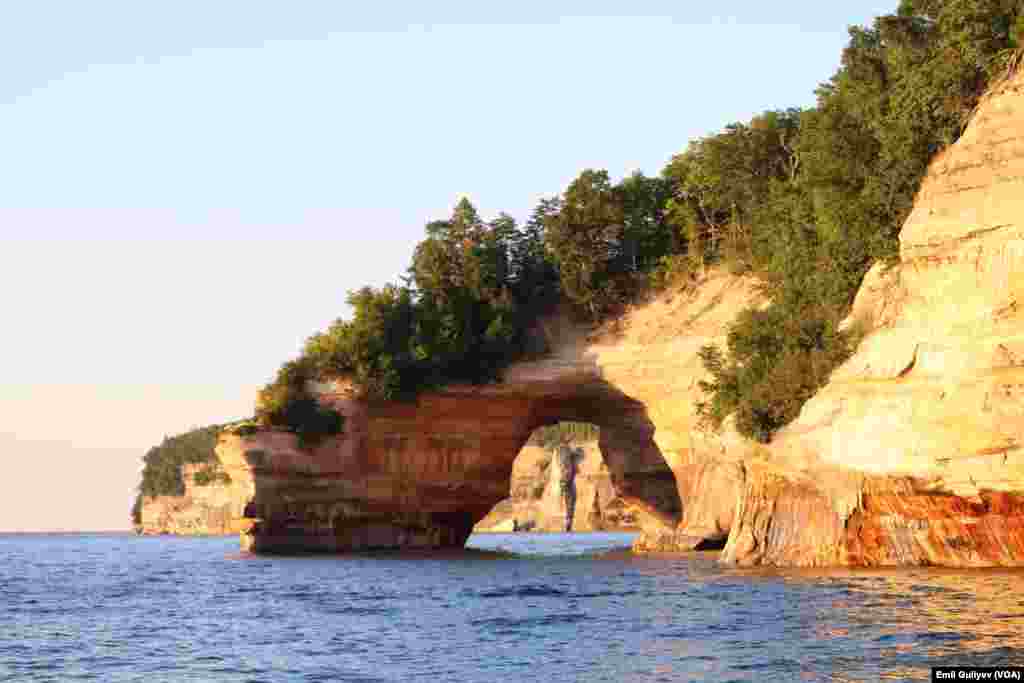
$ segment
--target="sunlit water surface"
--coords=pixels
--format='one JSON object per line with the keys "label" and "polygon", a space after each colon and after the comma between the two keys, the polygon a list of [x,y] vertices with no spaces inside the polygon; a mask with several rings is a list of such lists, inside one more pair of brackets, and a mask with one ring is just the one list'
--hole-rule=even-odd
{"label": "sunlit water surface", "polygon": [[[239,556],[236,538],[138,538],[127,535],[0,535],[0,681],[674,681],[927,680],[932,665],[1024,665],[1024,573],[987,571],[748,572],[718,567],[712,553],[675,557],[633,557],[613,549],[627,547],[632,537],[623,534],[529,535],[474,535],[469,544],[478,551],[430,556],[387,555],[322,558],[280,558]],[[480,551],[501,549],[518,555]]]}

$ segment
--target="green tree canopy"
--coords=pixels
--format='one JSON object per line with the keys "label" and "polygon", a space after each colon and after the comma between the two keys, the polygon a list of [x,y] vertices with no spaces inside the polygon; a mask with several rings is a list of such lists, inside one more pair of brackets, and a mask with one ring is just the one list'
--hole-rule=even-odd
{"label": "green tree canopy", "polygon": [[735,412],[741,432],[764,440],[791,419],[857,343],[838,329],[865,272],[875,260],[895,258],[898,236],[931,157],[958,137],[984,89],[1007,68],[1024,35],[1024,23],[1016,0],[901,0],[897,11],[877,18],[870,26],[852,27],[837,73],[818,88],[815,108],[770,110],[692,142],[654,178],[635,173],[614,184],[606,170],[584,169],[560,195],[542,200],[522,227],[505,213],[486,221],[469,200],[460,198],[449,218],[428,223],[403,283],[349,294],[353,316],[310,338],[301,356],[285,365],[260,396],[260,420],[317,436],[339,426],[330,414],[317,413],[306,390],[309,379],[346,373],[372,398],[403,398],[451,382],[494,382],[515,359],[543,350],[529,330],[560,301],[595,321],[612,314],[665,274],[700,272],[714,262],[758,275],[771,303],[738,318],[723,349],[709,349],[702,355],[712,376],[702,410],[714,424]]}

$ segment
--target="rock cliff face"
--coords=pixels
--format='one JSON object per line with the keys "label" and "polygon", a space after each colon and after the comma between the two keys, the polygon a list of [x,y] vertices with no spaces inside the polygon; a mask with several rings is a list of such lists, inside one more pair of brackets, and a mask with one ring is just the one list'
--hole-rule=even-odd
{"label": "rock cliff face", "polygon": [[502,501],[475,527],[474,531],[597,531],[634,530],[638,525],[635,512],[617,495],[596,441],[573,445],[555,452],[533,445],[525,446],[515,461],[511,480],[510,497]]}
{"label": "rock cliff face", "polygon": [[596,332],[551,319],[542,331],[552,351],[545,359],[512,366],[501,384],[483,387],[452,386],[408,404],[362,402],[341,381],[317,387],[321,399],[347,416],[346,433],[304,453],[287,433],[224,434],[216,452],[229,473],[252,492],[244,512],[256,522],[243,544],[259,552],[458,546],[493,506],[508,495],[514,460],[534,428],[563,420],[591,422],[602,428],[599,448],[617,496],[636,509],[643,532],[634,547],[642,552],[724,546],[722,561],[744,565],[886,565],[1005,566],[1024,565],[1024,191],[1024,79],[1020,75],[992,90],[960,141],[934,162],[901,236],[900,262],[887,270],[879,266],[866,277],[851,315],[871,330],[858,351],[768,448],[751,444],[727,428],[717,435],[700,428],[694,408],[703,371],[696,352],[707,343],[723,344],[730,321],[759,297],[753,280],[712,273],[695,289],[671,291]]}
{"label": "rock cliff face", "polygon": [[189,464],[182,467],[182,476],[185,486],[185,493],[181,496],[161,496],[144,498],[141,512],[141,522],[136,529],[139,533],[147,535],[171,534],[182,535],[223,535],[239,533],[250,528],[251,522],[244,517],[244,509],[252,491],[244,483],[233,480],[228,483],[218,481],[203,485],[196,484],[195,475],[208,467],[201,464]]}
{"label": "rock cliff face", "polygon": [[[720,438],[696,430],[694,404],[702,371],[696,351],[705,343],[723,343],[728,322],[756,296],[753,280],[714,274],[695,290],[670,292],[597,332],[571,325],[562,318],[551,319],[536,333],[544,335],[552,351],[542,360],[520,363],[507,370],[503,383],[481,387],[455,386],[421,397],[414,403],[369,403],[356,399],[343,381],[313,387],[322,400],[346,416],[345,433],[309,451],[298,450],[293,436],[283,432],[224,434],[216,452],[231,477],[252,482],[254,494],[245,512],[257,522],[243,543],[256,551],[330,551],[367,548],[437,547],[462,544],[476,523],[509,494],[513,462],[535,428],[565,420],[594,423],[601,428],[599,447],[617,497],[634,510],[640,525],[653,536],[674,531],[682,520],[706,526],[712,534],[725,532],[729,522],[700,507],[684,509],[681,502],[703,481],[728,481],[736,465],[719,463]],[[724,492],[734,502],[736,492]]]}
{"label": "rock cliff face", "polygon": [[901,235],[900,263],[888,269],[880,265],[867,274],[850,316],[873,330],[853,356],[772,445],[768,458],[744,465],[743,487],[724,559],[735,563],[888,565],[1015,566],[1024,563],[1024,298],[1024,80],[1020,75],[995,88],[984,100],[961,140],[933,162]]}

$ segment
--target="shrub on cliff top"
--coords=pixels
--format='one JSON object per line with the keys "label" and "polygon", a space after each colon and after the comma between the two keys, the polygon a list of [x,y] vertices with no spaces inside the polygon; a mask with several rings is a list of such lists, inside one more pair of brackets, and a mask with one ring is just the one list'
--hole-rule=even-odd
{"label": "shrub on cliff top", "polygon": [[193,481],[196,486],[208,486],[214,484],[231,484],[231,476],[221,468],[218,462],[215,462],[206,467],[196,471],[193,475]]}
{"label": "shrub on cliff top", "polygon": [[322,405],[308,392],[307,383],[315,378],[311,369],[312,362],[308,357],[286,363],[279,371],[277,380],[260,391],[257,403],[256,421],[264,426],[285,428],[297,434],[299,448],[312,448],[326,438],[342,433],[344,423],[343,416],[334,409]]}

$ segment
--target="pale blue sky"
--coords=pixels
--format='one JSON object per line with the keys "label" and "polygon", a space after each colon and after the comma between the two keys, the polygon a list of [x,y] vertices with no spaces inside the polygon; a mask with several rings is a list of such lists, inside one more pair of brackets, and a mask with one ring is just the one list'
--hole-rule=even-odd
{"label": "pale blue sky", "polygon": [[539,197],[557,193],[584,167],[607,168],[615,178],[638,169],[653,175],[691,139],[766,109],[813,104],[813,89],[836,69],[849,24],[863,24],[897,2],[790,2],[516,2],[497,8],[481,2],[335,2],[35,0],[0,7],[0,288],[4,300],[0,396],[0,529],[124,528],[141,455],[163,435],[251,414],[255,390],[313,333],[343,313],[345,291],[365,284],[384,284],[402,272],[426,221],[445,216],[459,196],[468,195],[486,217],[502,210],[524,218]]}

